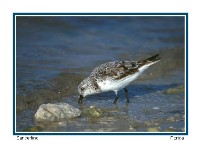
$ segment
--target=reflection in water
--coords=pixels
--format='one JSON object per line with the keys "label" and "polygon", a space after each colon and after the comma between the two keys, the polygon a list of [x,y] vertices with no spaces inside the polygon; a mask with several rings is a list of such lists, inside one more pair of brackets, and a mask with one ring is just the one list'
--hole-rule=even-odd
{"label": "reflection in water", "polygon": [[[21,17],[17,16],[16,27],[16,89],[17,93],[16,100],[17,122],[16,131],[33,131],[36,127],[35,131],[56,131],[60,132],[79,131],[101,131],[105,132],[114,131],[130,131],[134,132],[154,130],[159,131],[184,131],[185,112],[184,79],[184,66],[185,61],[184,48],[184,17],[63,17]],[[85,99],[82,105],[77,104],[78,98],[77,86],[91,71],[95,67],[105,62],[121,60],[136,60],[148,57],[156,53],[160,53],[162,60],[147,71],[136,81],[128,87],[130,103],[126,103],[124,92],[120,90],[118,103],[114,106],[114,92],[109,92],[90,96]],[[35,124],[33,117],[40,104],[45,103],[55,103],[58,102],[66,102],[75,107],[81,109],[83,113],[81,117],[65,121],[52,124]]]}

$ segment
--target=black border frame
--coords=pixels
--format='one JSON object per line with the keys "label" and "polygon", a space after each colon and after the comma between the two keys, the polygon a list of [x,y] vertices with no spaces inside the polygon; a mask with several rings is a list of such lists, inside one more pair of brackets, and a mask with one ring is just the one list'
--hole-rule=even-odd
{"label": "black border frame", "polygon": [[[13,13],[13,135],[188,135],[188,13]],[[185,126],[185,132],[154,132],[156,133],[152,132],[143,133],[137,132],[130,133],[132,132],[115,132],[102,132],[104,133],[98,132],[91,133],[85,132],[69,132],[71,133],[63,132],[64,133],[58,132],[49,132],[51,133],[43,132],[15,132],[16,128],[16,122],[15,124],[16,119],[16,115],[15,117],[16,111],[16,95],[15,91],[16,77],[15,78],[16,73],[16,69],[15,64],[16,64],[15,59],[16,48],[15,47],[16,43],[15,39],[16,33],[16,16],[27,16],[44,15],[48,16],[57,15],[75,15],[83,16],[90,15],[90,16],[97,15],[95,16],[119,15],[124,16],[124,15],[128,16],[137,15],[146,16],[150,15],[161,16],[174,16],[178,15],[181,16],[185,16],[185,65],[185,85],[185,98],[186,102],[185,111]]]}

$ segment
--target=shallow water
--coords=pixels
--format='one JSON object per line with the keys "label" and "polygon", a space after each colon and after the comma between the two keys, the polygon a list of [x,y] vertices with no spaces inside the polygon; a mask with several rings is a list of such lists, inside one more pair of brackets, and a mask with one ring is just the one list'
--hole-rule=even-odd
{"label": "shallow water", "polygon": [[[17,89],[16,103],[17,107],[16,126],[16,131],[24,131],[28,128],[39,126],[41,131],[64,132],[111,132],[137,132],[166,131],[179,132],[184,131],[185,125],[185,102],[184,89],[176,92],[177,87],[184,86],[184,61],[184,17],[17,17],[16,30],[16,91]],[[141,77],[128,87],[129,93],[130,103],[126,104],[123,89],[119,93],[119,100],[116,106],[113,103],[115,96],[113,92],[109,92],[86,97],[81,105],[77,104],[78,98],[77,86],[80,82],[89,75],[93,68],[103,63],[110,61],[135,59],[139,60],[150,56],[156,53],[161,53],[162,60],[148,69]],[[68,121],[51,124],[36,124],[34,121],[34,115],[40,104],[45,103],[55,103],[58,102],[66,102],[75,107],[79,108],[84,112],[92,106],[101,111],[101,115],[97,118],[84,114],[80,117]],[[175,93],[170,93],[169,90],[175,88]]]}

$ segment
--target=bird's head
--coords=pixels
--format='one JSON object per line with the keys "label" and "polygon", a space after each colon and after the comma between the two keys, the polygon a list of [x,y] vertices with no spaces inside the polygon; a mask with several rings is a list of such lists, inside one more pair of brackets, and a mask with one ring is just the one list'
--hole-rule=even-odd
{"label": "bird's head", "polygon": [[82,103],[82,99],[86,96],[91,95],[97,93],[99,93],[99,91],[97,87],[97,85],[96,87],[93,81],[89,76],[88,78],[84,79],[78,86],[78,91],[80,95],[79,103]]}

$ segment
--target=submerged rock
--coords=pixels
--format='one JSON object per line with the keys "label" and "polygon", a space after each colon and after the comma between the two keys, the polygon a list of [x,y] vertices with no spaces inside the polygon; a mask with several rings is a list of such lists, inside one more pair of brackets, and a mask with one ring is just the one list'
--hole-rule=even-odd
{"label": "submerged rock", "polygon": [[84,116],[85,115],[89,117],[98,118],[102,116],[102,111],[98,108],[97,108],[94,106],[90,106],[90,108],[85,110],[84,112]]}
{"label": "submerged rock", "polygon": [[32,126],[34,127],[29,127],[24,129],[23,131],[26,132],[37,132],[42,131],[42,128],[38,126]]}
{"label": "submerged rock", "polygon": [[150,132],[160,132],[160,128],[156,127],[151,127],[153,128],[148,128],[147,131]]}
{"label": "submerged rock", "polygon": [[176,131],[175,128],[171,127],[169,127],[169,128],[164,131],[167,132],[175,132]]}
{"label": "submerged rock", "polygon": [[185,88],[184,89],[184,85],[182,85],[174,88],[170,88],[163,93],[165,93],[170,95],[171,94],[177,94],[183,92],[184,92]]}
{"label": "submerged rock", "polygon": [[66,103],[58,103],[56,104],[42,104],[37,111],[35,115],[35,120],[38,122],[52,122],[59,121],[64,119],[68,119],[80,116],[81,115],[81,111],[79,109],[75,108],[72,106]]}

